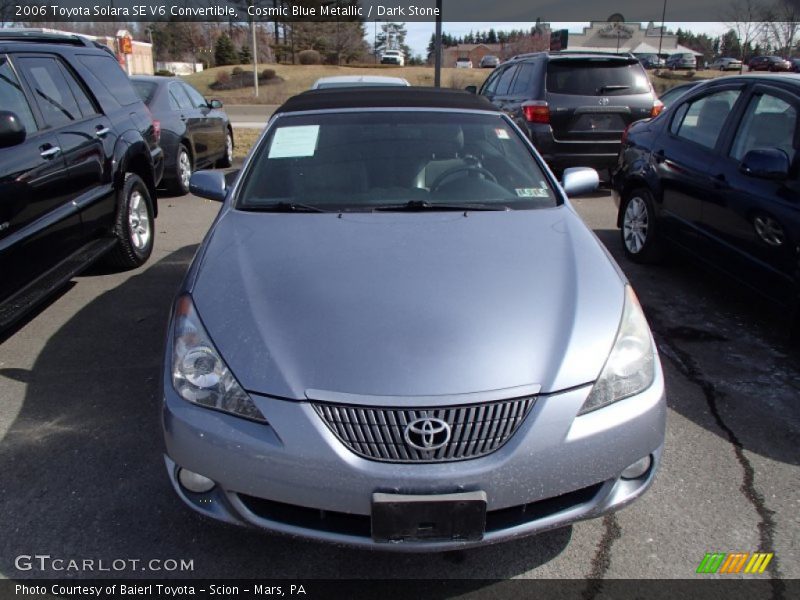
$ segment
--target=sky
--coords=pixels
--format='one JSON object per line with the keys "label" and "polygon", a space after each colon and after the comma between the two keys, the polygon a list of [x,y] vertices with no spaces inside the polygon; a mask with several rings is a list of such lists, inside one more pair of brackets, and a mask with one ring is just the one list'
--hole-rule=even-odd
{"label": "sky", "polygon": [[[486,31],[493,28],[497,31],[503,30],[508,31],[514,29],[530,29],[536,23],[504,22],[452,22],[443,24],[443,32],[459,37],[471,32]],[[406,42],[411,48],[414,54],[418,54],[424,57],[427,53],[427,46],[435,29],[435,22],[406,22],[407,33]],[[730,28],[723,23],[699,22],[684,23],[674,22],[666,22],[665,26],[673,31],[678,28],[687,29],[697,34],[706,33],[712,36],[720,35]],[[581,23],[573,22],[553,22],[549,24],[553,30],[567,29],[572,33],[581,33],[584,27],[589,26],[588,22]],[[374,44],[374,23],[367,23],[367,29],[368,39]]]}

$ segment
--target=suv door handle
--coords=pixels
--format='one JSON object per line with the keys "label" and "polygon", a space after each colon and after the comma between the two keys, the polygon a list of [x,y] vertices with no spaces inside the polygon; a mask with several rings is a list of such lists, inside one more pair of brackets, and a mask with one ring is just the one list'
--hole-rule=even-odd
{"label": "suv door handle", "polygon": [[39,149],[41,150],[40,154],[41,158],[50,159],[54,158],[57,154],[61,152],[60,147],[47,145],[48,146],[43,146]]}
{"label": "suv door handle", "polygon": [[97,137],[103,138],[104,137],[110,133],[110,128],[106,127],[102,125],[98,125],[96,128],[96,133]]}

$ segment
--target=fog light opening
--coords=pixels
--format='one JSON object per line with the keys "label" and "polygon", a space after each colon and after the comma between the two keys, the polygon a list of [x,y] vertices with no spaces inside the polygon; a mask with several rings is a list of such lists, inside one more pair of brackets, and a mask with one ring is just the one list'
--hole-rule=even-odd
{"label": "fog light opening", "polygon": [[183,468],[179,468],[177,476],[181,486],[190,492],[199,493],[207,493],[215,487],[215,482],[207,477]]}
{"label": "fog light opening", "polygon": [[651,456],[648,455],[636,461],[624,470],[621,475],[622,478],[628,480],[637,479],[641,477],[649,471],[652,461]]}

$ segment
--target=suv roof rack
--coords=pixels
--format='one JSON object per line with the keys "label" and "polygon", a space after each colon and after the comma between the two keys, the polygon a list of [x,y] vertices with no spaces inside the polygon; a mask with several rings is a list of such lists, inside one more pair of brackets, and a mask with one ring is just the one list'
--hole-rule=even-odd
{"label": "suv roof rack", "polygon": [[58,44],[67,44],[79,46],[96,47],[97,43],[84,37],[74,34],[67,34],[48,32],[41,29],[21,28],[0,28],[0,42],[7,41],[42,42]]}
{"label": "suv roof rack", "polygon": [[626,58],[636,58],[631,52],[622,52],[611,49],[589,50],[583,50],[575,49],[573,50],[568,50],[550,51],[549,54],[557,56],[564,55],[599,55],[618,56]]}
{"label": "suv roof rack", "polygon": [[572,50],[543,51],[519,54],[510,58],[507,62],[528,58],[543,56],[598,55],[627,58],[637,58],[630,52],[617,52],[612,49],[604,50],[586,50],[574,49]]}

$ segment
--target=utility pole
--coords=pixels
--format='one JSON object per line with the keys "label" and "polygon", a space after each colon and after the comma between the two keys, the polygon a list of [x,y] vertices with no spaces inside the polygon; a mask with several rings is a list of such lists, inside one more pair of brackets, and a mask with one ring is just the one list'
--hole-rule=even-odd
{"label": "utility pole", "polygon": [[435,45],[434,49],[435,63],[435,75],[434,86],[438,88],[441,87],[442,50],[442,0],[436,0],[436,6],[437,10],[435,36]]}
{"label": "utility pole", "polygon": [[664,33],[665,19],[667,0],[664,0],[662,12],[662,19],[659,38],[659,46],[658,55],[659,61],[661,58],[663,37]]}

